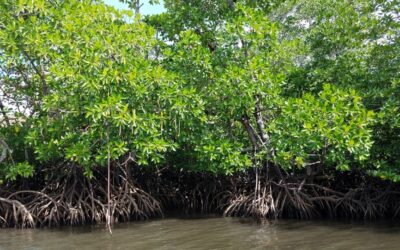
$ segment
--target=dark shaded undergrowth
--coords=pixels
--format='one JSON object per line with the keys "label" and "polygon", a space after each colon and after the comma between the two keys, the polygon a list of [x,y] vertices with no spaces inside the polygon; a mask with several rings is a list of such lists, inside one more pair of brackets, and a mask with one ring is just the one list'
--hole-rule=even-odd
{"label": "dark shaded undergrowth", "polygon": [[[204,213],[216,213],[226,216],[252,217],[258,220],[280,218],[299,218],[303,219],[322,218],[347,218],[370,219],[398,217],[400,212],[400,186],[359,173],[351,172],[320,176],[296,178],[289,175],[283,178],[272,177],[266,169],[250,170],[230,176],[221,176],[205,173],[176,170],[170,168],[152,169],[126,168],[121,166],[114,168],[112,178],[111,205],[114,222],[162,217],[165,211],[173,211]],[[0,227],[26,227],[72,225],[78,225],[105,222],[107,213],[107,177],[104,169],[96,169],[93,178],[89,179],[83,175],[81,168],[73,165],[66,165],[44,170],[30,179],[21,180],[3,185],[0,190]]]}

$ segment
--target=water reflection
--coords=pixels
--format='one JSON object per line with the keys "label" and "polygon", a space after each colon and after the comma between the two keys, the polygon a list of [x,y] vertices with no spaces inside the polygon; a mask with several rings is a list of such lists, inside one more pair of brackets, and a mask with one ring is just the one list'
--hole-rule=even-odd
{"label": "water reflection", "polygon": [[206,218],[196,219],[173,218],[146,222],[135,222],[116,225],[111,236],[102,226],[68,227],[57,229],[24,230],[6,229],[0,229],[0,249],[111,249],[159,249],[163,250],[172,249],[301,249],[397,249],[400,245],[400,224],[388,222],[376,223],[360,223],[321,221],[308,221],[282,220],[261,225],[238,219],[226,218]]}

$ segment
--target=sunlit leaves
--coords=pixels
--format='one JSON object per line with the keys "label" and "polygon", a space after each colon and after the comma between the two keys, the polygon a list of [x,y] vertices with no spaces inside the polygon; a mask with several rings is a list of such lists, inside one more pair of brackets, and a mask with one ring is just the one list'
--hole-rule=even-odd
{"label": "sunlit leaves", "polygon": [[372,141],[371,127],[374,121],[374,113],[365,109],[362,104],[361,99],[354,91],[342,91],[330,85],[324,85],[323,91],[316,96],[310,94],[306,94],[300,98],[291,98],[283,102],[281,108],[281,112],[277,118],[273,120],[269,129],[271,132],[271,141],[277,153],[276,159],[278,163],[290,166],[291,162],[304,166],[308,163],[322,161],[326,164],[331,164],[336,165],[339,170],[348,170],[351,160],[364,161],[368,159]]}
{"label": "sunlit leaves", "polygon": [[[267,161],[284,168],[298,171],[315,164],[329,171],[337,169],[343,171],[361,167],[382,178],[398,179],[399,96],[398,23],[390,14],[396,10],[395,1],[251,1],[165,0],[166,13],[146,18],[146,23],[129,11],[118,11],[97,1],[17,1],[5,0],[0,5],[0,62],[4,67],[2,91],[9,93],[9,100],[25,108],[23,112],[13,112],[19,121],[1,131],[2,135],[16,147],[16,162],[25,162],[25,147],[32,147],[35,162],[43,163],[67,160],[83,167],[89,177],[93,167],[105,165],[109,154],[113,163],[119,163],[129,154],[138,166],[166,164],[171,166],[229,174],[250,166],[259,167]],[[249,130],[244,127],[243,118],[247,119]],[[250,139],[252,128],[257,142]],[[386,14],[380,19],[377,10]],[[265,134],[269,139],[259,139]]]}
{"label": "sunlit leaves", "polygon": [[6,179],[12,180],[16,180],[17,176],[21,176],[25,178],[31,177],[33,174],[34,170],[33,166],[26,162],[23,162],[15,164],[10,164],[8,167],[6,176]]}
{"label": "sunlit leaves", "polygon": [[[126,154],[132,154],[139,165],[157,164],[162,162],[166,153],[175,150],[178,146],[173,139],[178,130],[173,127],[182,120],[201,118],[202,108],[193,88],[186,86],[171,73],[162,68],[151,55],[156,42],[153,29],[137,19],[131,19],[132,13],[120,12],[101,3],[89,1],[20,1],[20,8],[33,14],[26,17],[13,19],[20,11],[7,2],[1,9],[2,13],[8,13],[2,19],[6,29],[2,31],[0,40],[5,58],[11,60],[25,59],[19,62],[23,68],[27,64],[35,69],[24,74],[34,77],[37,89],[28,93],[15,89],[13,94],[22,94],[27,98],[38,99],[37,94],[46,83],[46,90],[40,97],[36,108],[32,107],[37,113],[27,119],[31,125],[25,142],[33,147],[35,158],[42,164],[46,162],[66,160],[83,167],[86,174],[90,176],[92,167],[105,165],[109,153],[112,162],[123,161]],[[28,55],[34,61],[29,65]]]}

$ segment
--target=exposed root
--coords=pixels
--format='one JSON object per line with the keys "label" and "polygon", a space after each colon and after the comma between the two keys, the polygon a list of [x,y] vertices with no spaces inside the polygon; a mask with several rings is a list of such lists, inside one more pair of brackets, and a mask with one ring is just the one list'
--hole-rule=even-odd
{"label": "exposed root", "polygon": [[159,202],[147,193],[144,191],[136,187],[130,182],[125,182],[124,187],[120,188],[117,190],[113,189],[112,202],[112,213],[117,221],[124,221],[134,219],[136,220],[141,219],[146,219],[157,216],[162,215],[162,211]]}
{"label": "exposed root", "polygon": [[[252,190],[244,189],[234,191],[226,191],[220,194],[223,201],[219,206],[225,216],[247,216],[254,217],[258,219],[279,218],[301,218],[306,219],[318,217],[326,217],[335,218],[339,217],[372,219],[386,216],[388,212],[389,191],[383,194],[377,190],[372,190],[364,188],[353,189],[349,189],[345,192],[336,191],[318,184],[308,183],[303,182],[288,182],[282,181],[278,183],[271,181],[266,182],[255,200]],[[400,209],[396,210],[397,214]]]}
{"label": "exposed root", "polygon": [[[318,182],[314,179],[297,179],[293,178],[281,179],[268,179],[265,173],[254,179],[254,172],[242,173],[229,177],[167,169],[163,171],[146,171],[142,169],[135,169],[135,177],[126,166],[116,166],[112,172],[111,205],[112,218],[116,222],[146,219],[163,215],[161,210],[177,210],[181,212],[221,213],[226,216],[240,216],[251,217],[261,220],[279,218],[302,218],[306,219],[320,217],[339,218],[337,217],[372,219],[384,217],[400,217],[400,195],[399,186],[381,182],[375,179],[351,182],[354,177],[350,175]],[[41,226],[76,225],[91,223],[102,223],[106,221],[107,207],[106,177],[103,169],[97,169],[92,179],[85,178],[81,169],[74,166],[64,166],[48,171],[54,175],[48,177],[42,188],[15,191],[8,185],[9,191],[0,191],[0,226],[30,227]]]}
{"label": "exposed root", "polygon": [[16,200],[9,199],[0,197],[0,211],[2,215],[1,217],[0,215],[0,225],[3,226],[9,226],[20,225],[23,227],[34,227],[35,223],[32,215],[30,211],[20,202]]}
{"label": "exposed root", "polygon": [[[54,180],[49,180],[45,188],[39,191],[28,190],[18,191],[11,194],[6,198],[0,198],[0,225],[7,226],[27,227],[42,226],[77,225],[89,223],[100,223],[105,221],[107,212],[107,194],[104,188],[106,181],[99,171],[98,177],[90,180],[83,175],[77,167],[67,174]],[[130,179],[123,175],[115,176],[111,195],[112,201],[112,214],[115,221],[125,221],[133,219],[145,219],[157,216],[162,215],[160,204],[150,195],[136,186]]]}

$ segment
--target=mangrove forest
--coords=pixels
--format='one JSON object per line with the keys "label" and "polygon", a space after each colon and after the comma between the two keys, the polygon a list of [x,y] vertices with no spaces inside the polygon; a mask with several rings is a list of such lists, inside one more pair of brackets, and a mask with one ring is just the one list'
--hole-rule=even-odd
{"label": "mangrove forest", "polygon": [[285,218],[309,219],[318,218],[337,218],[371,220],[400,218],[400,1],[394,0],[163,0],[164,12],[145,16],[141,12],[142,2],[137,0],[121,0],[131,9],[118,9],[99,0],[0,0],[0,227],[34,228],[67,225],[106,224],[109,229],[118,222],[159,218],[169,212],[211,214],[228,217],[245,217],[263,221]]}

